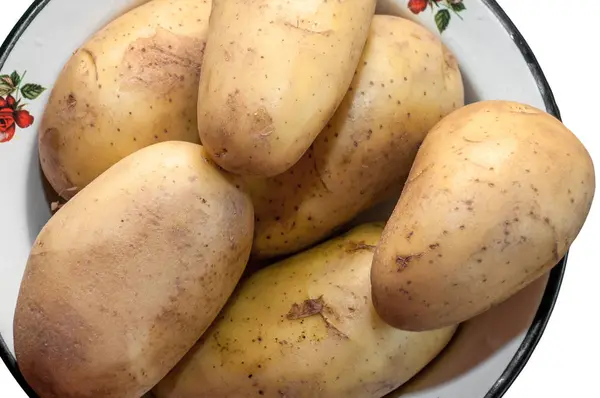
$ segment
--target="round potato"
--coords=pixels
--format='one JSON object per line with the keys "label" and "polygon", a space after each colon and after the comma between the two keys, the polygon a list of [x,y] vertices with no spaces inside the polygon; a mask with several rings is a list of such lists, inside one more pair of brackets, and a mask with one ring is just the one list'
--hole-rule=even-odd
{"label": "round potato", "polygon": [[527,105],[503,101],[484,101],[460,109],[443,120],[430,132],[420,149],[401,197],[386,227],[374,258],[372,273],[373,297],[377,312],[391,325],[406,330],[418,331],[434,329],[468,320],[508,298],[547,272],[563,257],[585,223],[595,192],[595,174],[592,160],[581,142],[558,120],[546,113]]}
{"label": "round potato", "polygon": [[115,164],[60,209],[42,230],[33,247],[21,286],[14,322],[15,349],[19,368],[32,388],[43,398],[105,397],[118,398],[138,398],[155,385],[188,351],[211,323],[229,297],[243,272],[250,252],[253,229],[252,202],[211,162],[200,145],[181,142],[166,142],[147,147]]}
{"label": "round potato", "polygon": [[376,15],[373,19],[369,35],[358,69],[347,94],[336,113],[308,151],[299,162],[284,174],[270,178],[243,177],[253,199],[256,217],[256,233],[252,254],[258,258],[265,258],[287,254],[303,249],[330,235],[335,228],[349,221],[359,213],[387,197],[387,193],[394,189],[399,191],[407,177],[419,147],[429,130],[442,118],[464,104],[464,92],[461,75],[456,60],[438,38],[416,23],[397,17]]}
{"label": "round potato", "polygon": [[435,331],[420,333],[405,332],[390,327],[377,316],[370,299],[370,271],[374,248],[383,230],[383,225],[369,224],[357,228],[343,236],[256,273],[242,284],[215,323],[184,359],[153,391],[158,398],[272,397],[319,398],[341,397],[350,398],[379,398],[392,391],[410,379],[435,357],[451,339],[457,328],[450,327]]}
{"label": "round potato", "polygon": [[98,32],[75,53],[65,66],[55,84],[41,122],[39,133],[39,151],[42,168],[51,185],[61,196],[68,199],[122,158],[146,146],[163,141],[175,140],[199,143],[196,112],[198,97],[198,85],[211,7],[210,0],[154,0],[124,14]]}
{"label": "round potato", "polygon": [[269,177],[283,173],[298,161],[327,123],[344,97],[356,68],[368,34],[375,7],[376,0],[327,1],[323,0],[260,0],[254,3],[243,0],[215,1],[205,56],[206,62],[200,81],[200,98],[209,97],[211,101],[200,101],[198,105],[199,130],[202,143],[221,167],[237,174]]}

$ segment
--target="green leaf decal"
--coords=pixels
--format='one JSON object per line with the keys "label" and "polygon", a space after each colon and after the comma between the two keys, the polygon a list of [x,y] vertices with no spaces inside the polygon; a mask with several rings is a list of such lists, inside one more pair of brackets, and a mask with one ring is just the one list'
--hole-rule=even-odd
{"label": "green leaf decal", "polygon": [[450,3],[452,8],[455,12],[460,12],[466,10],[466,7],[463,2],[458,2],[460,3]]}
{"label": "green leaf decal", "polygon": [[36,84],[25,84],[21,89],[21,93],[25,99],[33,100],[39,97],[46,89],[40,85]]}
{"label": "green leaf decal", "polygon": [[15,87],[11,78],[9,75],[1,75],[0,78],[0,85],[6,85],[11,87]]}
{"label": "green leaf decal", "polygon": [[449,24],[451,17],[450,11],[446,9],[442,9],[437,12],[435,16],[435,21],[437,26],[440,33],[444,32],[447,28]]}
{"label": "green leaf decal", "polygon": [[10,78],[12,81],[14,87],[18,87],[21,82],[21,78],[19,74],[15,71],[10,75]]}
{"label": "green leaf decal", "polygon": [[14,88],[5,84],[4,85],[1,81],[0,84],[0,96],[6,96],[13,93],[14,92]]}

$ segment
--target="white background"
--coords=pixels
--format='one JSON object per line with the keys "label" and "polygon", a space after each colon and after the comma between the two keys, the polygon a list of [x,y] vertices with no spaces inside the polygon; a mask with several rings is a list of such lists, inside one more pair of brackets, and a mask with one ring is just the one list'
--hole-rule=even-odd
{"label": "white background", "polygon": [[[555,398],[600,396],[598,392],[598,367],[595,360],[600,356],[600,340],[596,323],[600,298],[600,286],[596,285],[600,279],[600,255],[595,251],[600,237],[600,197],[594,205],[585,227],[572,248],[565,278],[558,302],[545,334],[524,371],[507,394],[505,398],[544,397]],[[600,3],[595,0],[547,0],[541,1],[497,0],[523,34],[535,53],[551,85],[566,125],[577,134],[591,153],[600,172],[600,121],[600,73],[596,65],[598,49],[597,19],[600,14]],[[30,4],[30,0],[0,0],[0,43],[4,39],[22,14]],[[22,398],[26,396],[0,361],[0,396],[8,398]]]}

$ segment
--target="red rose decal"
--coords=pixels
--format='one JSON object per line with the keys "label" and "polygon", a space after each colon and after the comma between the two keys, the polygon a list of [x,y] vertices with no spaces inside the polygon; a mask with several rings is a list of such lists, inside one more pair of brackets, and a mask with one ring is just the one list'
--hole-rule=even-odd
{"label": "red rose decal", "polygon": [[413,14],[418,14],[426,9],[428,5],[428,0],[409,0],[408,7]]}
{"label": "red rose decal", "polygon": [[25,109],[29,104],[28,102],[36,99],[47,89],[39,84],[31,83],[26,83],[24,79],[26,72],[21,74],[16,71],[10,74],[0,74],[0,106],[0,143],[8,142],[14,137],[17,127],[23,129],[30,127],[36,121],[29,111]]}
{"label": "red rose decal", "polygon": [[412,13],[419,14],[426,10],[428,6],[430,6],[434,19],[436,25],[440,33],[443,33],[449,26],[452,16],[455,15],[462,19],[460,14],[466,10],[467,10],[463,0],[408,0],[408,7]]}
{"label": "red rose decal", "polygon": [[0,110],[0,143],[9,141],[13,138],[15,131],[16,125],[15,127],[14,113],[11,108],[4,108]]}
{"label": "red rose decal", "polygon": [[26,128],[32,125],[34,121],[34,118],[28,111],[24,110],[20,110],[15,112],[14,113],[14,118],[17,125],[21,128]]}

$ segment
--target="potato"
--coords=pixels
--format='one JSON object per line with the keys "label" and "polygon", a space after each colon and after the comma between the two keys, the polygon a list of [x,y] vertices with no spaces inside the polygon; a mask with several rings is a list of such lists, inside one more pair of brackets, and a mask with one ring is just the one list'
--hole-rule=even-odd
{"label": "potato", "polygon": [[166,142],[147,147],[124,159],[105,172],[58,211],[41,232],[33,247],[21,286],[14,323],[15,350],[20,370],[34,390],[43,398],[98,397],[137,398],[154,386],[188,351],[214,319],[232,292],[243,271],[250,252],[253,229],[253,213],[250,199],[238,190],[212,163],[200,145],[181,142]]}
{"label": "potato", "polygon": [[327,1],[323,0],[260,0],[256,2],[241,0],[217,0],[214,4],[205,56],[205,65],[200,81],[200,98],[208,97],[211,101],[200,101],[198,105],[199,130],[202,143],[220,166],[237,174],[270,177],[284,172],[298,161],[327,123],[344,97],[356,68],[368,34],[375,7],[376,0]]}
{"label": "potato", "polygon": [[305,248],[327,236],[336,228],[350,220],[359,213],[385,198],[391,189],[400,188],[408,175],[418,149],[426,134],[441,118],[464,104],[464,92],[461,75],[455,59],[438,38],[416,23],[396,17],[376,15],[371,25],[370,34],[357,71],[348,93],[334,116],[309,150],[297,164],[284,174],[271,178],[243,177],[255,205],[256,229],[253,253],[257,258],[266,258],[294,252]]}
{"label": "potato", "polygon": [[199,342],[178,365],[153,391],[158,398],[285,397],[305,398],[361,397],[382,397],[411,378],[436,356],[450,340],[456,328],[450,327],[437,331],[418,333],[400,331],[384,323],[376,314],[371,302],[369,273],[374,249],[384,225],[368,224],[354,229],[350,233],[256,273],[242,284],[216,321]]}
{"label": "potato", "polygon": [[123,15],[98,32],[74,54],[63,69],[56,82],[41,122],[39,133],[39,151],[42,168],[53,188],[66,199],[70,198],[120,159],[146,146],[166,140],[175,140],[199,143],[196,112],[198,97],[197,90],[211,7],[209,0],[154,0]]}
{"label": "potato", "polygon": [[393,326],[406,330],[417,331],[435,329],[467,320],[502,302],[550,270],[564,255],[582,227],[590,209],[595,190],[595,174],[592,160],[581,142],[558,120],[542,111],[527,105],[503,101],[485,101],[462,108],[441,121],[429,134],[420,149],[401,197],[386,227],[374,258],[372,273],[373,302],[380,316]]}

